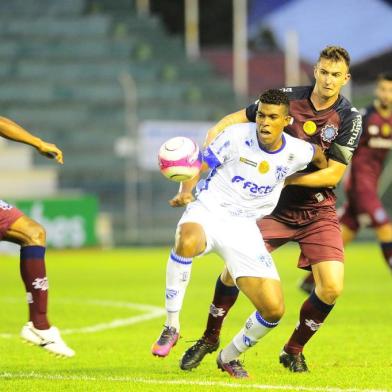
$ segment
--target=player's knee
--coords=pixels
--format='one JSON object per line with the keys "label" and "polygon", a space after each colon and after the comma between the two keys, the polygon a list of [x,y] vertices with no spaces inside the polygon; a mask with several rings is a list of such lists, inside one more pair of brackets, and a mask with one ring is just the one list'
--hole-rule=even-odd
{"label": "player's knee", "polygon": [[188,232],[180,235],[176,243],[175,250],[178,255],[185,257],[192,257],[198,255],[200,252],[199,248],[200,246],[200,240],[197,235]]}
{"label": "player's knee", "polygon": [[259,309],[259,312],[267,322],[276,322],[280,320],[283,316],[285,310],[284,303],[280,302],[282,303],[277,302],[277,303],[272,304],[269,306],[264,307],[263,309]]}
{"label": "player's knee", "polygon": [[27,234],[27,245],[32,245],[45,246],[46,242],[46,232],[43,226],[36,222],[34,222],[34,223],[30,225],[26,234]]}
{"label": "player's knee", "polygon": [[322,301],[327,303],[328,304],[333,304],[340,295],[342,294],[343,290],[343,283],[337,282],[330,282],[332,283],[325,284],[318,288],[318,290],[316,287],[316,295],[318,295]]}
{"label": "player's knee", "polygon": [[285,307],[284,302],[277,299],[270,299],[272,300],[266,302],[265,300],[259,303],[258,302],[256,307],[258,311],[266,321],[271,322],[276,322],[280,320],[283,316],[284,315]]}

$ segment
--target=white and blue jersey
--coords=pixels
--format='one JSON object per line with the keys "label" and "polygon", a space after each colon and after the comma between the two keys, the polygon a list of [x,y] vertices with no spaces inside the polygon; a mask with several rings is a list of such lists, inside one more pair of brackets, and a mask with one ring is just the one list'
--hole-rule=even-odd
{"label": "white and blue jersey", "polygon": [[271,213],[277,204],[286,177],[306,167],[313,160],[314,148],[312,144],[283,133],[283,144],[278,150],[271,152],[262,148],[258,141],[256,123],[247,123],[230,126],[213,141],[203,152],[203,158],[212,170],[207,179],[202,182],[198,189],[197,199],[207,208],[217,214],[227,216],[257,219]]}

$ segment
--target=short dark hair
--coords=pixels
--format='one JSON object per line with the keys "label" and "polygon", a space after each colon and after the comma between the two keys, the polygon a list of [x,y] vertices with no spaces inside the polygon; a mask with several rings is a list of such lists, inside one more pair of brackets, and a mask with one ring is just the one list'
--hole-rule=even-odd
{"label": "short dark hair", "polygon": [[349,69],[350,65],[350,56],[347,50],[342,47],[338,46],[326,46],[320,53],[318,61],[319,62],[322,58],[334,61],[341,61],[343,60],[346,64]]}
{"label": "short dark hair", "polygon": [[379,82],[383,80],[390,81],[392,81],[392,72],[390,71],[386,72],[385,72],[378,74],[377,78],[377,82]]}
{"label": "short dark hair", "polygon": [[283,90],[275,89],[270,89],[265,91],[260,95],[259,100],[260,103],[270,104],[277,105],[284,105],[286,108],[287,113],[289,110],[289,100],[287,94],[282,91]]}

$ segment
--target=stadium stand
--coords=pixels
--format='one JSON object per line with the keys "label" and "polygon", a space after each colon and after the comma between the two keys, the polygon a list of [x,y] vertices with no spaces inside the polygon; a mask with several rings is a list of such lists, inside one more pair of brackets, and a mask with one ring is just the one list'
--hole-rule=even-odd
{"label": "stadium stand", "polygon": [[[135,186],[139,198],[159,192],[160,197],[138,207],[149,210],[149,217],[141,211],[139,239],[130,239],[125,230],[127,226],[124,215],[126,180],[129,163],[115,154],[114,147],[117,139],[136,130],[127,128],[124,90],[120,82],[123,73],[130,74],[136,83],[138,98],[137,117],[140,121],[148,119],[214,121],[238,107],[229,81],[218,78],[209,63],[201,60],[190,63],[186,59],[182,41],[179,37],[167,35],[158,17],[137,17],[133,0],[119,0],[114,2],[106,0],[16,0],[0,3],[0,77],[2,85],[0,92],[1,114],[14,120],[38,135],[54,142],[64,150],[65,164],[59,172],[58,184],[60,189],[76,189],[98,195],[102,212],[111,213],[116,243],[165,241],[172,235],[164,228],[173,225],[178,216],[162,214],[162,205],[173,191],[173,184],[162,182],[154,185],[155,174],[141,175],[128,186]],[[165,225],[156,237],[143,235],[143,228],[155,227]]]}

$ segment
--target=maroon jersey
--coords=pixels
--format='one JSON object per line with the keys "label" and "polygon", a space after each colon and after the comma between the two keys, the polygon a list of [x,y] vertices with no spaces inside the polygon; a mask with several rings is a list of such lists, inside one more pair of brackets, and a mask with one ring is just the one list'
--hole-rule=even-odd
{"label": "maroon jersey", "polygon": [[[310,97],[314,86],[293,87],[281,89],[289,96],[290,106],[290,114],[293,119],[292,123],[284,130],[293,136],[321,146],[330,159],[343,163],[348,164],[354,151],[358,145],[362,129],[361,115],[346,98],[340,96],[330,108],[320,111],[316,110],[311,102]],[[273,213],[274,217],[281,219],[288,223],[296,224],[307,223],[315,217],[318,208],[334,208],[336,197],[331,189],[323,188],[310,188],[298,186],[287,186],[283,190],[278,204]],[[257,101],[246,108],[246,113],[249,121],[255,122],[258,103]],[[318,169],[310,164],[305,171],[310,172]],[[300,214],[294,210],[301,210]]]}
{"label": "maroon jersey", "polygon": [[373,105],[366,109],[363,118],[363,131],[357,151],[353,157],[350,178],[347,189],[349,191],[356,191],[355,187],[361,189],[365,182],[368,184],[367,188],[376,190],[378,181],[383,169],[384,164],[390,149],[392,149],[392,115],[386,118],[382,117]]}

